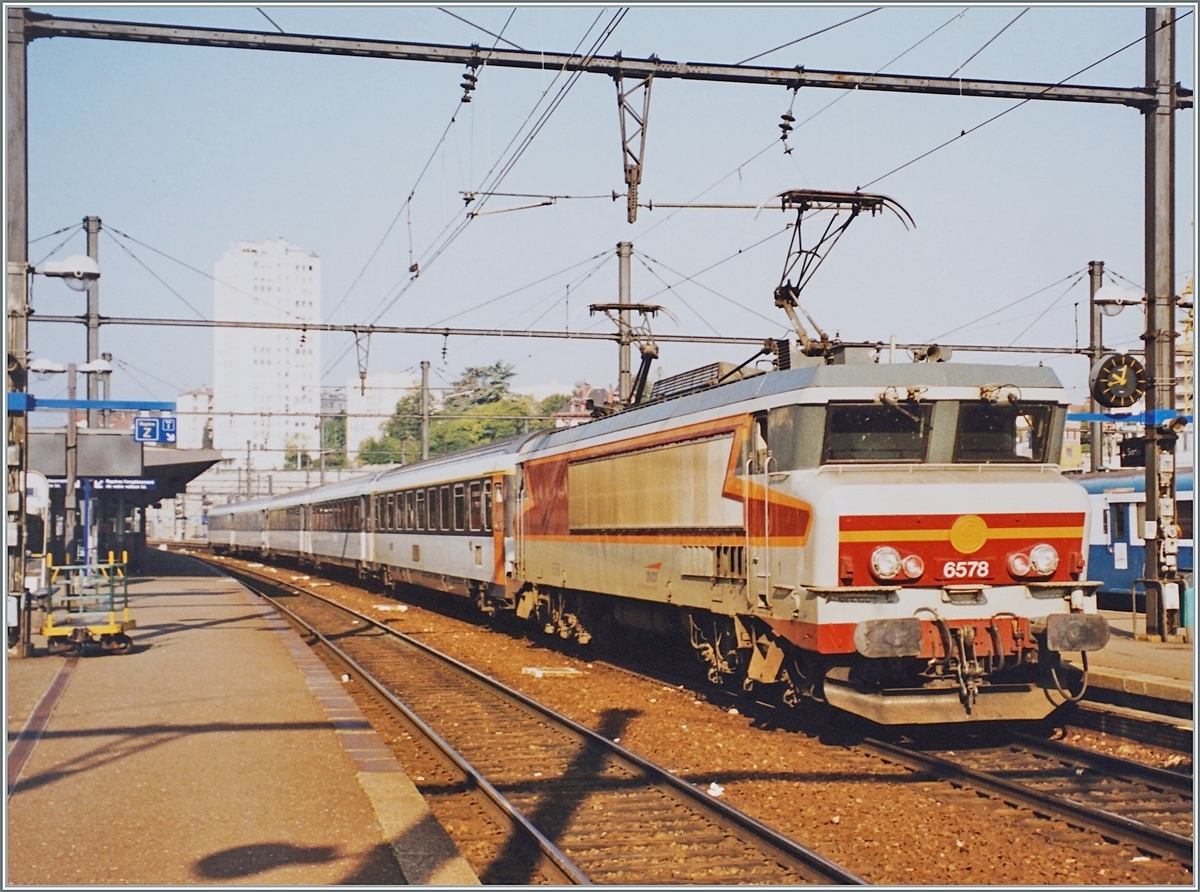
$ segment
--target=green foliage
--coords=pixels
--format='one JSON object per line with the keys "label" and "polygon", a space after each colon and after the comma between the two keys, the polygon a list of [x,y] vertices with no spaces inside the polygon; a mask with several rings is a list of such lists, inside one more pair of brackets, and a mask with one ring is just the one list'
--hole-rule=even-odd
{"label": "green foliage", "polygon": [[285,453],[283,469],[288,470],[308,469],[314,465],[311,456],[306,452],[301,452],[297,449],[293,447],[288,447]]}
{"label": "green foliage", "polygon": [[552,394],[541,401],[538,405],[538,414],[546,417],[550,417],[567,406],[570,401],[570,396],[565,394]]}
{"label": "green foliage", "polygon": [[324,463],[326,468],[344,468],[347,462],[346,455],[346,415],[327,416],[323,422],[323,437]]}
{"label": "green foliage", "polygon": [[[552,426],[551,414],[567,404],[569,396],[556,394],[539,402],[530,397],[512,392],[508,383],[516,373],[512,365],[499,361],[489,366],[466,368],[439,409],[431,410],[429,438],[430,456],[444,455],[516,436],[524,432]],[[421,429],[421,394],[415,391],[399,400],[393,415],[383,426],[383,437],[367,440],[360,446],[359,461],[363,465],[408,462],[420,459]]]}

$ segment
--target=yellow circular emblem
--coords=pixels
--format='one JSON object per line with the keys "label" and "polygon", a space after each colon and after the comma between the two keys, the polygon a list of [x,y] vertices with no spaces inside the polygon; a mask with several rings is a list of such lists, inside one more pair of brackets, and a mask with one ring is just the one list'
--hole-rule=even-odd
{"label": "yellow circular emblem", "polygon": [[983,547],[987,540],[988,529],[985,521],[980,517],[973,515],[965,515],[958,518],[950,529],[949,537],[951,545],[961,554],[971,554]]}

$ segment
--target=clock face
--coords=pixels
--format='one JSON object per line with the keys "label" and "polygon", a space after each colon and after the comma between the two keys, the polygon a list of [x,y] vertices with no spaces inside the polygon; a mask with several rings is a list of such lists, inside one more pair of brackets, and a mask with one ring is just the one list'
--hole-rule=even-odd
{"label": "clock face", "polygon": [[1103,357],[1094,367],[1091,374],[1091,393],[1098,403],[1109,408],[1128,408],[1141,399],[1145,392],[1147,383],[1145,369],[1137,359],[1123,354],[1110,354]]}

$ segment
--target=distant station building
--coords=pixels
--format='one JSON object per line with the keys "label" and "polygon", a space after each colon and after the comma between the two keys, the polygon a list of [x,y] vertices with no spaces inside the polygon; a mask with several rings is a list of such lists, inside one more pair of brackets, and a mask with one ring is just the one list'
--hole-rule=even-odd
{"label": "distant station building", "polygon": [[[214,329],[214,378],[212,390],[212,445],[226,455],[234,468],[257,470],[292,468],[317,458],[319,448],[320,376],[320,332],[289,329],[218,328]],[[318,324],[321,317],[321,265],[317,256],[281,238],[260,243],[241,242],[230,248],[214,265],[214,318],[220,321]]]}

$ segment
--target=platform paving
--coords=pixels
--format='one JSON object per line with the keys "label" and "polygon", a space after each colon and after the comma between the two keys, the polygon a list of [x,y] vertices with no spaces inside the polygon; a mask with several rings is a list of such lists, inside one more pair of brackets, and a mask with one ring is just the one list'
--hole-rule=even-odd
{"label": "platform paving", "polygon": [[[1135,706],[1139,700],[1148,701],[1141,707],[1155,712],[1155,701],[1162,701],[1161,705],[1178,704],[1188,706],[1188,715],[1193,704],[1196,660],[1194,643],[1182,641],[1139,640],[1136,634],[1144,632],[1144,615],[1137,615],[1135,630],[1130,612],[1101,611],[1110,624],[1110,638],[1106,648],[1088,654],[1088,686],[1100,696],[1103,691],[1122,696],[1105,698]],[[1080,654],[1063,654],[1064,659],[1077,669],[1083,668]]]}
{"label": "platform paving", "polygon": [[[280,885],[479,884],[401,767],[336,679],[274,612],[241,585],[186,557],[163,555],[156,561],[156,576],[131,581],[135,649],[127,655],[8,658],[6,676],[9,772],[5,885]],[[13,748],[42,697],[65,668],[71,673],[33,749]],[[28,753],[14,786],[13,764]]]}

